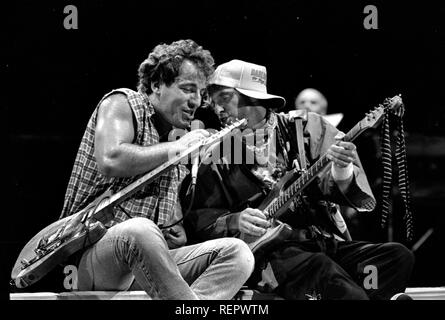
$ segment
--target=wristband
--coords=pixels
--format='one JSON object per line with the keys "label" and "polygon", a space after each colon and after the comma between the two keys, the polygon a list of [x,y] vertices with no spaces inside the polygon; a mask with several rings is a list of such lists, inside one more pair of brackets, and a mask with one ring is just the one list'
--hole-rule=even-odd
{"label": "wristband", "polygon": [[335,181],[341,181],[348,180],[353,174],[353,164],[351,161],[346,167],[342,168],[332,163],[331,169],[331,173]]}

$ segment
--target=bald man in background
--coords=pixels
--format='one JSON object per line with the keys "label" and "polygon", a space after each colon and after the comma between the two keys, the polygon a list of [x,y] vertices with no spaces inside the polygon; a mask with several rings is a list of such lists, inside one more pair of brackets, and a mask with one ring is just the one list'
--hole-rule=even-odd
{"label": "bald man in background", "polygon": [[329,122],[336,127],[343,118],[343,113],[327,114],[328,102],[324,95],[319,91],[313,88],[306,88],[300,92],[297,96],[295,100],[295,108],[298,110],[305,110],[309,111],[314,112],[321,115]]}

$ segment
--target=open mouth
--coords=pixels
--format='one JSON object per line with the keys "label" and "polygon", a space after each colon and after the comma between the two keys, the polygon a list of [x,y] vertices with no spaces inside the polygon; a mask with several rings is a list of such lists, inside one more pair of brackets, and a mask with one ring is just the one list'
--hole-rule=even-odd
{"label": "open mouth", "polygon": [[218,117],[221,123],[225,124],[229,124],[227,123],[230,122],[230,116],[226,113],[220,113],[219,112]]}
{"label": "open mouth", "polygon": [[184,110],[183,113],[185,114],[186,118],[186,120],[190,121],[193,120],[194,115],[194,111],[192,110]]}

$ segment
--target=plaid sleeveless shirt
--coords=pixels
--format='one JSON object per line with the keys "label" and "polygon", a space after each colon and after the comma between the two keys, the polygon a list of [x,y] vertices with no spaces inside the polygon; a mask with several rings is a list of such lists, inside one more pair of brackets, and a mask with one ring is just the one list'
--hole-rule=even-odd
{"label": "plaid sleeveless shirt", "polygon": [[[143,175],[128,178],[106,177],[99,172],[97,163],[94,154],[94,140],[98,108],[102,101],[113,94],[120,93],[126,96],[136,120],[135,137],[134,143],[141,146],[149,146],[159,143],[159,135],[152,122],[151,117],[155,111],[149,101],[147,94],[124,88],[111,91],[103,97],[90,118],[78,151],[65,195],[65,199],[62,211],[62,216],[71,215],[79,211],[95,200],[99,196],[109,188],[114,194]],[[181,182],[188,172],[185,166],[180,164],[171,168],[145,187],[119,205],[132,217],[145,217],[150,219],[160,226],[168,224],[175,211],[178,189]],[[106,227],[110,227],[129,218],[118,206],[115,210],[115,218]]]}

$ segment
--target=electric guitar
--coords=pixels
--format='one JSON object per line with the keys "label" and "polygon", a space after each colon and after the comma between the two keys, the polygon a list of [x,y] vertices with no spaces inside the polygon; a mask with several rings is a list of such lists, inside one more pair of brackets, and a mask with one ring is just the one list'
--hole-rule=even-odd
{"label": "electric guitar", "polygon": [[[240,238],[247,242],[257,260],[262,258],[266,252],[284,240],[289,239],[293,228],[277,219],[288,209],[294,198],[298,196],[330,162],[325,153],[310,167],[299,175],[295,170],[288,172],[276,185],[258,207],[266,216],[271,223],[271,227],[267,229],[265,234],[261,237],[257,237],[245,234],[241,234]],[[346,134],[343,141],[352,141],[369,128],[377,127],[383,119],[384,114],[389,111],[399,116],[403,116],[404,108],[401,96],[393,96],[395,97],[385,99],[384,103],[375,108],[371,111]]]}
{"label": "electric guitar", "polygon": [[195,144],[158,167],[139,178],[115,194],[108,190],[83,209],[76,213],[55,222],[43,229],[30,240],[21,251],[13,268],[11,275],[12,284],[19,288],[24,288],[38,281],[56,266],[62,263],[70,256],[76,252],[99,241],[105,234],[107,230],[104,225],[114,217],[113,208],[122,202],[151,182],[171,167],[185,160],[193,153],[198,153],[201,147],[210,145],[222,139],[234,129],[246,124],[246,119],[238,120],[200,142]]}

